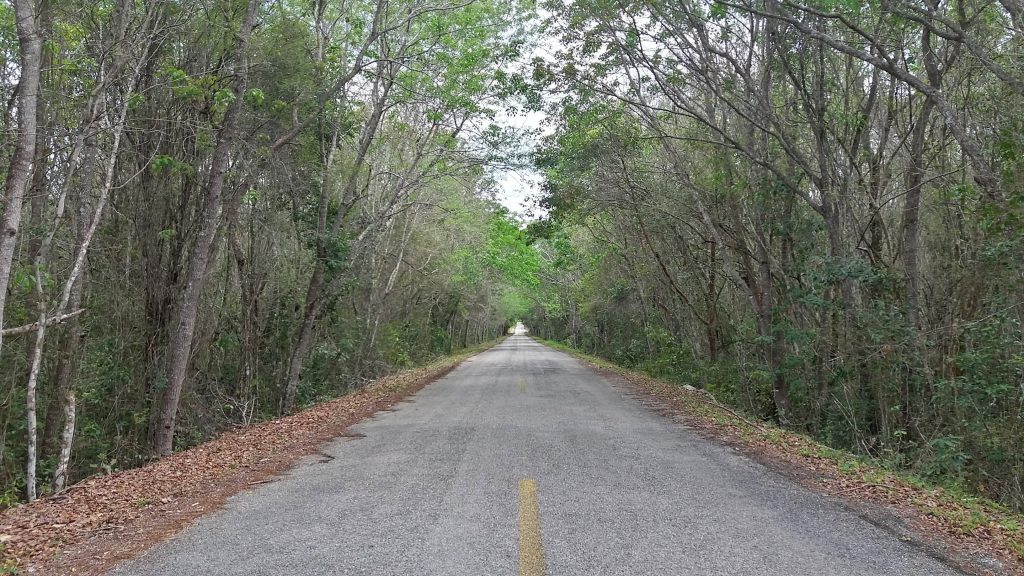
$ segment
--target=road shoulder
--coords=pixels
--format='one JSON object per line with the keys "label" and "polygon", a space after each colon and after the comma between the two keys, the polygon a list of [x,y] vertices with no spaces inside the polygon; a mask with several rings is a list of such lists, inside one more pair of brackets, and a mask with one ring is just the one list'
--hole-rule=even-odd
{"label": "road shoulder", "polygon": [[954,495],[939,487],[923,485],[851,454],[836,451],[805,437],[763,422],[756,422],[719,403],[709,394],[703,391],[662,381],[554,343],[541,341],[582,361],[611,383],[635,397],[649,408],[695,431],[703,437],[731,448],[802,486],[830,497],[855,514],[919,548],[929,555],[970,574],[987,575],[1024,575],[1024,517],[985,501]]}
{"label": "road shoulder", "polygon": [[196,520],[219,509],[229,497],[270,482],[308,456],[317,454],[323,444],[345,435],[348,428],[401,401],[452,371],[467,359],[490,347],[494,343],[447,357],[424,366],[383,377],[359,391],[285,417],[226,432],[212,440],[139,468],[87,479],[58,494],[0,512],[0,573],[23,573],[96,575],[105,573],[117,563],[137,556],[157,543],[183,530]]}

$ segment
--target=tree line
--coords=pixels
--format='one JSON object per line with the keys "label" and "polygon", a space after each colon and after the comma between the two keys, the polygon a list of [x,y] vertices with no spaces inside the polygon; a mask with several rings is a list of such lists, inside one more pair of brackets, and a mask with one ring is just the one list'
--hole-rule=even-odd
{"label": "tree line", "polygon": [[929,478],[958,482],[1019,508],[1024,505],[1024,261],[1024,58],[1024,5],[1020,1],[928,0],[682,0],[577,0],[549,4],[551,33],[559,40],[550,57],[538,57],[525,84],[546,91],[556,126],[535,159],[547,178],[542,198],[549,215],[529,228],[542,258],[542,288],[528,320],[534,334],[563,340],[627,365],[700,386],[752,414],[782,423],[838,446],[887,460]]}
{"label": "tree line", "polygon": [[[720,0],[570,0],[546,3],[545,55],[533,59],[531,76],[517,73],[531,25],[530,7],[506,0],[100,0],[7,0],[0,4],[3,202],[0,224],[0,470],[4,503],[33,498],[91,474],[132,466],[215,434],[356,388],[381,373],[498,336],[520,318],[532,331],[680,382],[695,384],[747,412],[928,477],[961,483],[1018,508],[1024,504],[1024,293],[1022,253],[1024,184],[1024,7],[1019,0]],[[552,128],[533,158],[544,175],[544,217],[526,227],[494,202],[488,168],[515,139],[493,123],[516,96],[548,112]]]}
{"label": "tree line", "polygon": [[227,427],[242,425],[359,387],[377,375],[497,337],[526,304],[515,295],[531,281],[515,268],[532,257],[516,219],[495,202],[487,168],[503,135],[492,123],[505,89],[496,74],[520,56],[523,6],[502,0],[143,0],[11,0],[0,4],[0,88],[4,190],[0,226],[0,505],[37,497],[83,477],[129,467],[200,441]]}

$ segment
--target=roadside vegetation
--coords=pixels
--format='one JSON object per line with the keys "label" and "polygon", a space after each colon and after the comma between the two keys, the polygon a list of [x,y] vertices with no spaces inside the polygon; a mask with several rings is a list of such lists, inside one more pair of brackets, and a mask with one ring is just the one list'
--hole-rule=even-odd
{"label": "roadside vegetation", "polygon": [[524,244],[519,221],[496,202],[485,169],[507,135],[491,124],[505,90],[496,75],[519,57],[526,11],[517,2],[236,0],[202,2],[17,0],[0,2],[0,128],[0,171],[4,179],[0,248],[0,507],[46,495],[85,478],[128,468],[206,440],[221,431],[258,422],[361,387],[375,377],[498,337],[525,305],[513,295],[526,281],[519,260],[535,254]]}
{"label": "roadside vegetation", "polygon": [[385,376],[350,394],[309,407],[294,414],[226,432],[211,440],[142,467],[87,479],[64,491],[9,510],[0,516],[0,574],[104,574],[119,561],[136,556],[154,543],[185,528],[210,510],[220,506],[233,495],[269,482],[304,458],[331,459],[323,451],[325,443],[347,434],[347,427],[382,410],[386,410],[448,372],[469,357],[498,343],[496,339],[421,366]]}
{"label": "roadside vegetation", "polygon": [[904,540],[933,551],[973,573],[988,573],[995,567],[998,573],[1024,573],[1024,514],[950,480],[938,481],[892,466],[891,462],[867,455],[832,448],[806,435],[770,422],[754,419],[720,403],[717,398],[706,390],[621,367],[603,358],[589,355],[557,341],[541,340],[545,344],[578,357],[617,381],[625,381],[669,408],[673,418],[678,418],[702,435],[732,447],[818,492],[844,501],[854,510],[871,516],[872,507],[880,505],[901,519],[903,524],[895,525],[884,519],[872,519]]}
{"label": "roadside vegetation", "polygon": [[529,228],[542,259],[540,295],[525,322],[535,334],[671,381],[705,389],[736,410],[936,482],[955,484],[1020,511],[1024,506],[1024,223],[1024,13],[1019,2],[961,2],[725,1],[689,2],[576,0],[550,3],[549,33],[560,39],[549,58],[537,58],[531,82],[546,92],[554,129],[536,158],[546,177],[542,201],[547,217]]}
{"label": "roadside vegetation", "polygon": [[[210,0],[206,2],[7,0],[0,3],[0,170],[5,181],[0,230],[0,506],[40,497],[84,478],[129,468],[212,437],[363,386],[371,378],[498,337],[518,318],[538,335],[670,381],[707,390],[737,415],[770,422],[902,472],[984,496],[1010,510],[1024,510],[1024,53],[1024,10],[1019,1],[663,0],[552,0],[535,7],[515,0]],[[524,108],[546,113],[545,135],[532,159],[543,177],[539,217],[527,225],[498,204],[490,172],[522,144],[499,120]],[[539,49],[526,48],[544,14]]]}

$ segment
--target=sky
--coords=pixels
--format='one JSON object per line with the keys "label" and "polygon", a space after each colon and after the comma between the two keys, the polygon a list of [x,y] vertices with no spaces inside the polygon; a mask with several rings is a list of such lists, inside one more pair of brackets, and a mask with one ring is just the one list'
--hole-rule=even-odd
{"label": "sky", "polygon": [[[505,206],[525,220],[540,217],[544,214],[535,203],[535,199],[540,191],[543,178],[542,173],[531,166],[522,166],[515,169],[509,168],[493,168],[491,173],[497,183],[499,191],[499,201]],[[553,126],[546,122],[548,117],[545,111],[534,111],[513,115],[505,113],[499,115],[495,122],[502,126],[514,129],[519,132],[534,134],[533,138],[524,140],[522,144],[524,153],[531,150],[539,143],[540,138],[554,132]],[[534,39],[534,43],[526,52],[517,66],[520,72],[527,73],[531,63],[537,56],[549,61],[555,58],[558,43],[556,39],[542,34]],[[538,8],[538,23],[549,16],[546,10]],[[531,212],[534,218],[527,218]]]}
{"label": "sky", "polygon": [[[543,182],[543,174],[530,164],[514,167],[492,167],[491,174],[497,185],[499,202],[525,221],[531,221],[542,217],[547,213],[536,204]],[[512,128],[521,133],[532,136],[524,136],[521,146],[521,152],[531,152],[539,143],[541,138],[554,133],[554,128],[546,121],[548,117],[542,110],[513,116],[503,115],[496,118],[495,122],[504,127]]]}
{"label": "sky", "polygon": [[534,218],[540,215],[540,211],[535,202],[534,198],[539,190],[542,179],[541,174],[533,169],[509,170],[503,169],[495,172],[499,190],[499,202],[525,220],[533,213]]}

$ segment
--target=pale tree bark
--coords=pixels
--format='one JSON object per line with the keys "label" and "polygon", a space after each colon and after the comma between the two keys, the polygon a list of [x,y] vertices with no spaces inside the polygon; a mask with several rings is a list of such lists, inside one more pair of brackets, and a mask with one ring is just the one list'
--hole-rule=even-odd
{"label": "pale tree bark", "polygon": [[172,335],[167,364],[167,384],[159,403],[154,441],[154,449],[159,456],[172,454],[176,417],[181,394],[190,363],[191,352],[202,293],[205,284],[208,265],[212,255],[214,242],[220,223],[223,206],[223,188],[239,125],[248,78],[247,50],[261,0],[250,0],[236,39],[234,54],[235,61],[232,93],[234,98],[227,108],[218,137],[206,183],[206,196],[200,218],[199,229],[189,255],[185,286],[177,299],[177,323]]}
{"label": "pale tree bark", "polygon": [[36,479],[37,455],[37,446],[36,387],[41,364],[43,343],[45,336],[45,330],[46,310],[44,297],[41,288],[42,284],[41,273],[37,267],[35,275],[37,289],[39,316],[39,327],[37,331],[32,355],[30,371],[26,392],[27,436],[26,481],[26,498],[30,502],[37,498]]}
{"label": "pale tree bark", "polygon": [[[55,392],[46,411],[41,448],[41,457],[45,458],[54,453],[58,440],[57,427],[61,416],[66,410],[59,407],[66,401],[80,358],[80,346],[83,333],[78,315],[85,310],[81,307],[88,266],[87,258],[83,270],[78,277],[72,290],[67,309],[74,311],[53,319],[64,325],[55,373]],[[91,200],[92,189],[95,183],[95,164],[98,153],[95,136],[87,138],[82,174],[78,179],[74,195],[77,247],[85,244],[91,223],[90,218],[93,206]]]}
{"label": "pale tree bark", "polygon": [[372,142],[379,128],[394,79],[394,75],[390,74],[386,78],[378,77],[372,111],[361,132],[354,162],[342,187],[342,201],[328,230],[327,225],[327,213],[331,189],[326,186],[322,189],[318,218],[317,261],[308,286],[302,321],[290,356],[280,412],[287,413],[293,409],[301,378],[301,374],[305,358],[312,344],[315,328],[326,302],[333,290],[327,277],[327,243],[338,239],[347,211],[357,202],[356,191],[361,171],[365,163]]}
{"label": "pale tree bark", "polygon": [[55,315],[46,317],[43,321],[38,321],[28,324],[12,328],[4,329],[1,333],[6,336],[25,334],[36,331],[42,326],[47,327],[63,323],[82,314],[85,310],[79,309],[72,312]]}
{"label": "pale tree bark", "polygon": [[[399,246],[394,265],[379,297],[375,297],[376,293],[376,283],[370,286],[371,296],[367,319],[370,330],[369,347],[373,350],[383,314],[383,306],[393,291],[403,264],[406,250],[413,232],[415,231],[419,210],[413,209],[411,214],[405,221],[403,231],[399,238]],[[382,261],[382,268],[386,261]]]}
{"label": "pale tree bark", "polygon": [[[81,357],[80,350],[84,333],[78,316],[69,319],[65,324],[59,347],[58,358],[54,379],[54,387],[55,393],[46,412],[41,451],[43,459],[53,453],[55,440],[60,440],[59,451],[70,450],[70,446],[64,446],[65,434],[58,439],[56,433],[60,416],[67,414],[68,408],[64,403],[73,398],[74,393],[72,389],[73,380],[78,369]],[[71,306],[80,306],[85,278],[80,276],[72,293]],[[75,412],[73,406],[70,411]]]}
{"label": "pale tree bark", "polygon": [[[32,167],[37,138],[37,108],[39,100],[42,40],[38,30],[33,0],[12,0],[15,15],[20,54],[20,72],[17,109],[18,125],[15,147],[9,166],[5,185],[4,212],[0,221],[0,330],[4,327],[4,312],[24,200],[32,175]],[[2,352],[3,335],[0,331],[0,352]]]}
{"label": "pale tree bark", "polygon": [[63,399],[64,425],[61,437],[61,447],[53,481],[53,491],[58,492],[63,490],[66,485],[76,422],[76,401],[75,392],[70,388],[65,390]]}
{"label": "pale tree bark", "polygon": [[[36,475],[38,438],[37,427],[36,397],[49,315],[43,286],[42,271],[49,267],[49,258],[54,238],[64,218],[68,186],[64,186],[57,202],[56,211],[51,229],[40,246],[35,263],[35,273],[39,319],[32,355],[30,372],[26,390],[26,405],[28,425],[28,449],[26,475],[27,495],[30,501],[36,498]],[[57,318],[64,316],[84,268],[90,244],[101,219],[112,189],[117,159],[128,113],[130,90],[134,86],[141,68],[142,59],[138,59],[135,71],[124,95],[124,99],[114,124],[107,120],[107,127],[112,133],[112,144],[106,164],[105,179],[89,226],[76,249],[74,264],[64,286],[61,299],[53,316]],[[71,420],[73,426],[74,396],[65,394],[65,398],[71,398]],[[65,405],[65,413],[70,409]]]}

